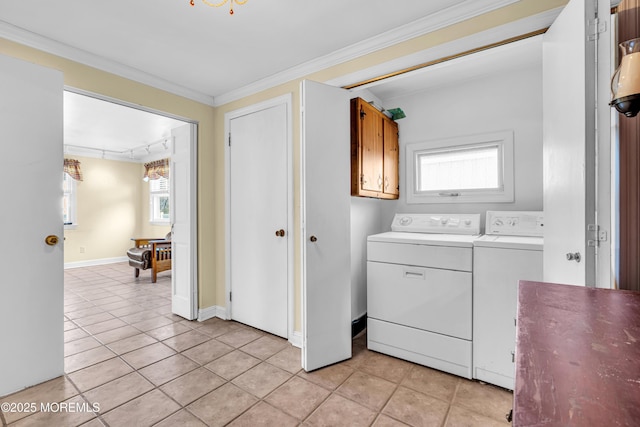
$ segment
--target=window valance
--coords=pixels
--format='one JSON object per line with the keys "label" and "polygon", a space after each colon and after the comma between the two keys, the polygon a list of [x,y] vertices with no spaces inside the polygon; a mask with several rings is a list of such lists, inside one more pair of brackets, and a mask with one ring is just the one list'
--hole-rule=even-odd
{"label": "window valance", "polygon": [[80,161],[76,160],[77,159],[64,158],[64,172],[68,174],[72,178],[77,181],[83,181],[82,170],[81,172]]}
{"label": "window valance", "polygon": [[169,178],[169,158],[163,159],[143,164],[145,167],[145,171],[143,179],[148,180],[154,180],[159,179],[163,177],[167,179]]}

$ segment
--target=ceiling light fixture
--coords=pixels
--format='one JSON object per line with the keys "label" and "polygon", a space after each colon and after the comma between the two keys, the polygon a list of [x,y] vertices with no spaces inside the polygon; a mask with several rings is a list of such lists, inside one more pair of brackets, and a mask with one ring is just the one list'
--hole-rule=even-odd
{"label": "ceiling light fixture", "polygon": [[[249,0],[223,0],[219,2],[211,2],[206,0],[202,0],[203,3],[209,6],[214,7],[220,7],[228,3],[229,3],[230,11],[229,10],[230,15],[233,15],[234,13],[233,7],[234,3],[238,5],[243,5]],[[191,6],[195,6],[195,0],[190,0],[190,4]]]}

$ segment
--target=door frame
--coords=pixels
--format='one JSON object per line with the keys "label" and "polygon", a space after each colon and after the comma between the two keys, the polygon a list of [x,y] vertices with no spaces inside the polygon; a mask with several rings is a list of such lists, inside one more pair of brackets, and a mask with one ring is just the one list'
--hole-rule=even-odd
{"label": "door frame", "polygon": [[294,338],[294,245],[295,237],[293,233],[294,227],[293,139],[292,104],[292,94],[288,93],[265,101],[225,113],[224,120],[225,156],[225,297],[226,309],[220,310],[221,317],[227,320],[232,319],[232,302],[230,298],[231,288],[231,163],[229,139],[231,120],[277,106],[286,105],[286,125],[287,175],[287,227],[288,231],[287,236],[287,334],[289,342],[296,346],[301,346]]}
{"label": "door frame", "polygon": [[[190,287],[195,307],[193,307],[196,318],[199,316],[198,297],[198,273],[199,269],[198,252],[198,226],[197,195],[198,188],[197,184],[198,156],[198,121],[148,107],[138,104],[131,103],[120,99],[66,85],[65,84],[63,90],[90,97],[103,101],[110,102],[114,104],[182,121],[190,126],[191,140],[189,156],[190,161],[189,170],[189,182],[191,194],[193,195],[189,209],[189,214],[192,227],[189,237],[189,244],[192,257],[192,261],[189,267],[192,271],[192,282]],[[171,270],[173,276],[173,265]]]}

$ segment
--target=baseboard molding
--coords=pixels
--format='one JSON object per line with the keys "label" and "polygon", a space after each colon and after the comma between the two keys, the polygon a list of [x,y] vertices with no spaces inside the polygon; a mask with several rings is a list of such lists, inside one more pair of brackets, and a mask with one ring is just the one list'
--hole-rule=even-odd
{"label": "baseboard molding", "polygon": [[366,328],[367,324],[367,315],[366,313],[364,314],[358,318],[352,321],[352,338],[359,334],[361,332]]}
{"label": "baseboard molding", "polygon": [[298,348],[302,348],[302,333],[298,331],[295,331],[290,335],[288,340],[291,345]]}
{"label": "baseboard molding", "polygon": [[212,318],[216,317],[220,318],[224,320],[228,320],[225,307],[215,306],[211,306],[206,308],[200,309],[198,311],[198,315],[197,320],[201,322]]}
{"label": "baseboard molding", "polygon": [[68,269],[86,267],[119,263],[128,261],[128,257],[124,256],[123,257],[119,257],[98,259],[82,261],[65,263],[64,265],[64,269]]}

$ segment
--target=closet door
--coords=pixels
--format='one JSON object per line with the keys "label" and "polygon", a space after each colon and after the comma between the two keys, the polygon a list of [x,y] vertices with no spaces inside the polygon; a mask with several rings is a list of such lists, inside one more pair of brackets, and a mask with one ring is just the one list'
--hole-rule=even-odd
{"label": "closet door", "polygon": [[302,107],[301,128],[302,134],[301,165],[302,239],[302,283],[303,347],[302,362],[304,370],[311,371],[347,359],[351,357],[351,303],[350,220],[350,130],[349,95],[346,90],[306,80],[301,83]]}
{"label": "closet door", "polygon": [[[610,127],[609,119],[610,109],[607,105],[608,95],[601,90],[607,83],[610,75],[608,51],[610,47],[609,2],[605,0],[571,0],[545,34],[543,42],[543,135],[545,232],[544,237],[544,281],[580,285],[610,287],[609,283],[596,283],[598,234],[596,221],[608,215],[606,207],[596,216],[596,190],[599,168],[606,167],[606,160],[597,166],[596,152],[604,153]],[[596,15],[606,28],[593,25]],[[590,27],[605,30],[599,34],[592,34]],[[608,191],[598,195],[599,199],[610,198]],[[608,231],[609,225],[602,222],[602,231]],[[596,98],[596,87],[600,93]],[[607,241],[601,249],[606,249]],[[599,133],[596,140],[596,128]]]}

